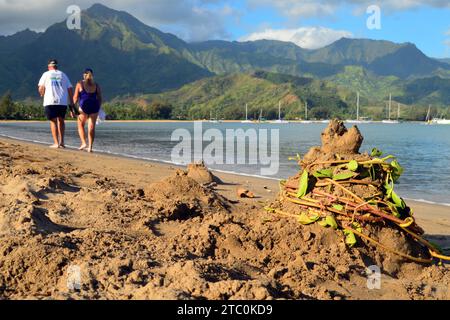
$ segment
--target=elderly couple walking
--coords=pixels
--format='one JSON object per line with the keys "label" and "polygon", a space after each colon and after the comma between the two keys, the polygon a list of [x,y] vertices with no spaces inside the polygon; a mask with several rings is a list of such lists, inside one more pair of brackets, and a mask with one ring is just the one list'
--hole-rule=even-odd
{"label": "elderly couple walking", "polygon": [[[78,116],[78,131],[81,141],[81,145],[79,150],[86,150],[91,153],[95,136],[95,126],[102,102],[102,96],[100,86],[94,82],[93,73],[92,69],[85,69],[83,75],[83,80],[78,82],[74,91],[71,83],[67,75],[58,69],[58,62],[53,59],[48,62],[48,71],[43,74],[38,85],[39,94],[44,98],[43,104],[45,108],[45,114],[48,120],[50,120],[51,131],[54,143],[50,148],[65,148],[64,140],[65,128],[65,116],[69,105],[71,117]],[[88,123],[88,144],[86,141],[85,124]],[[74,107],[76,103],[80,104],[78,110]]]}

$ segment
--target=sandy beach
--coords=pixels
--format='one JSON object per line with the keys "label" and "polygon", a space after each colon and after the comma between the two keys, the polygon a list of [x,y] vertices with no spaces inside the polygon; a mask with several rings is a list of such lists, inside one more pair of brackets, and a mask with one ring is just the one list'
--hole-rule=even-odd
{"label": "sandy beach", "polygon": [[[172,165],[70,150],[51,150],[46,146],[0,138],[0,298],[9,299],[37,298],[68,299],[337,299],[450,299],[450,265],[420,265],[395,258],[389,253],[379,255],[384,264],[381,289],[368,290],[365,269],[370,263],[362,250],[346,247],[341,238],[334,230],[319,231],[320,226],[303,227],[294,221],[274,216],[264,210],[264,206],[274,200],[279,190],[278,181],[221,173],[214,173],[223,182],[204,187]],[[428,238],[444,248],[450,248],[450,207],[407,201]],[[68,285],[73,270],[80,270],[81,287],[75,290]],[[236,191],[241,186],[256,194],[254,199],[237,198]]]}

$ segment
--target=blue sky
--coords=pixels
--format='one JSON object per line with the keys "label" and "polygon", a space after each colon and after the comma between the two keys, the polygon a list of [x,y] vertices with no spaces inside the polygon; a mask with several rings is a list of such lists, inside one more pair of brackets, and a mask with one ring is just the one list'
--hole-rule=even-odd
{"label": "blue sky", "polygon": [[[44,1],[26,0],[9,1],[0,0],[0,34],[7,35],[28,28],[33,30],[42,31],[52,24],[63,20],[67,17],[66,8],[70,5],[79,5],[81,9],[85,9],[98,2],[115,9],[127,11],[145,23],[167,32],[173,33],[187,41],[202,41],[212,39],[237,40],[241,41],[265,38],[291,41],[305,48],[317,48],[328,44],[344,36],[358,38],[383,39],[398,42],[413,42],[426,54],[433,57],[450,57],[450,0],[279,0],[97,0],[48,0]],[[366,26],[366,21],[369,16],[366,12],[367,7],[376,3],[381,11],[381,30],[369,30]]]}
{"label": "blue sky", "polygon": [[336,30],[345,30],[351,32],[354,38],[366,38],[391,41],[400,43],[405,42],[413,42],[427,55],[435,57],[450,57],[450,44],[445,43],[450,41],[450,8],[438,8],[425,5],[398,11],[390,10],[384,11],[381,5],[381,30],[369,30],[365,24],[370,14],[364,13],[356,13],[354,5],[345,4],[338,7],[334,14],[310,17],[303,17],[294,18],[286,17],[269,6],[262,6],[256,9],[250,9],[241,3],[238,7],[242,12],[241,24],[234,24],[230,22],[228,31],[232,34],[233,39],[244,37],[255,30],[268,28],[281,30],[286,29],[293,29],[301,27],[324,27]]}

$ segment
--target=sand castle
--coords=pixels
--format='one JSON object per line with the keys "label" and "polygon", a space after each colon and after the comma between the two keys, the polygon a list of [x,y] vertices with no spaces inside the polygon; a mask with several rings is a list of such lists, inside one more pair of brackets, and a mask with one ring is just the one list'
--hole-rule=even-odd
{"label": "sand castle", "polygon": [[360,245],[369,248],[368,255],[375,258],[377,250],[387,251],[405,259],[419,263],[431,263],[435,260],[450,260],[450,257],[444,256],[438,247],[423,238],[423,229],[415,222],[412,211],[394,189],[394,185],[404,171],[394,156],[384,155],[377,149],[372,150],[371,154],[358,152],[364,139],[356,126],[347,131],[342,121],[333,120],[321,135],[322,147],[314,147],[301,159],[297,159],[301,169],[300,173],[280,183],[281,193],[276,202],[266,208],[267,211],[283,216],[295,218],[302,226],[317,223],[323,227],[342,231],[346,243],[350,246]]}

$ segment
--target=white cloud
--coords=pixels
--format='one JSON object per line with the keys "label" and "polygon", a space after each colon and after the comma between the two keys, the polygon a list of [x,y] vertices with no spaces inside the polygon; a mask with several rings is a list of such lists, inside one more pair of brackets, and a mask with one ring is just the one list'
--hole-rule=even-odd
{"label": "white cloud", "polygon": [[[165,31],[173,32],[189,41],[197,41],[215,38],[229,38],[226,26],[226,19],[240,14],[221,0],[154,0],[150,1],[142,0],[77,0],[75,4],[85,9],[96,3],[101,3],[114,9],[128,12],[147,24]],[[26,28],[42,31],[54,23],[63,21],[67,17],[66,10],[68,6],[74,4],[74,0],[20,0],[16,1],[6,0],[0,0],[0,34],[11,34]]]}
{"label": "white cloud", "polygon": [[448,38],[447,39],[443,41],[443,44],[449,47],[450,49],[450,28],[449,30],[445,32],[445,34]]}
{"label": "white cloud", "polygon": [[296,19],[306,17],[315,17],[332,16],[342,5],[349,5],[353,7],[355,13],[360,14],[365,13],[368,6],[375,4],[380,6],[381,10],[386,10],[386,12],[399,11],[416,8],[422,6],[426,6],[438,8],[450,8],[450,0],[380,0],[376,1],[372,0],[248,0],[249,5],[254,8],[257,8],[261,6],[268,6],[274,8],[283,15],[291,19]]}
{"label": "white cloud", "polygon": [[252,41],[265,39],[268,40],[275,40],[291,42],[303,48],[310,49],[315,49],[323,47],[330,44],[343,37],[349,38],[354,36],[351,32],[343,30],[337,30],[320,27],[301,27],[303,28],[291,29],[280,29],[282,30],[267,29],[261,32],[257,32],[241,38],[238,40],[243,41]]}

